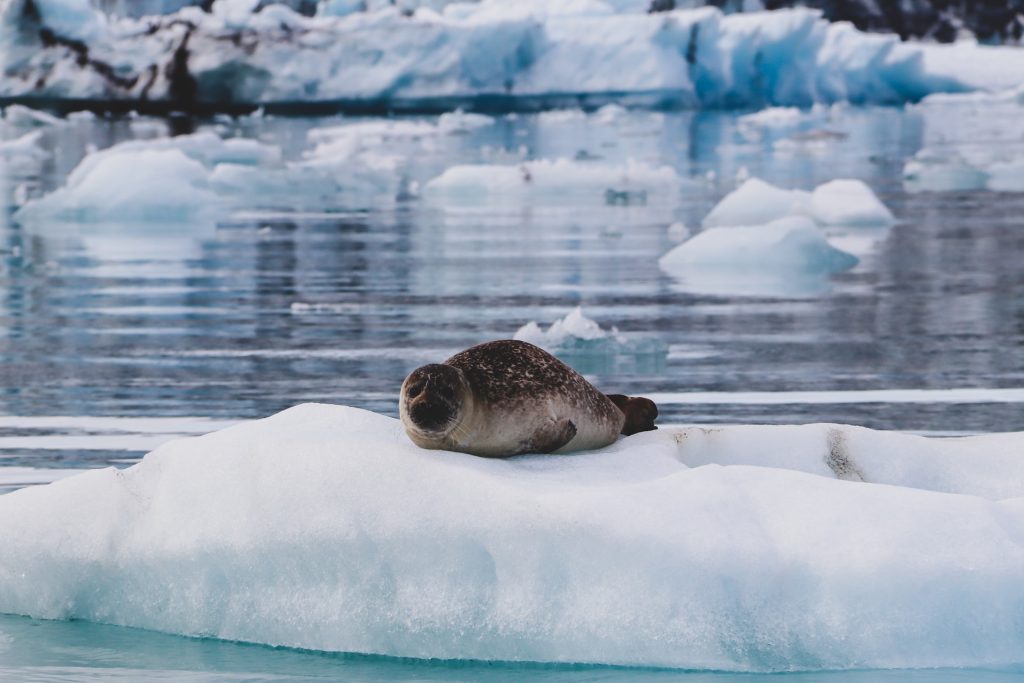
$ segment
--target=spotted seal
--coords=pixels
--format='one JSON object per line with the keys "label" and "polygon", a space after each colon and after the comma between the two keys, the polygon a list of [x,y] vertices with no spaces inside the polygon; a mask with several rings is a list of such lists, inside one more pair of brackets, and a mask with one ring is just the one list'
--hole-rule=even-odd
{"label": "spotted seal", "polygon": [[459,353],[440,364],[425,365],[412,372],[401,385],[400,416],[410,440],[423,448],[453,450],[486,457],[505,457],[525,453],[561,453],[602,447],[614,442],[620,433],[629,434],[653,429],[658,407],[648,399],[602,394],[573,369],[537,346],[519,340],[500,340],[481,344]]}

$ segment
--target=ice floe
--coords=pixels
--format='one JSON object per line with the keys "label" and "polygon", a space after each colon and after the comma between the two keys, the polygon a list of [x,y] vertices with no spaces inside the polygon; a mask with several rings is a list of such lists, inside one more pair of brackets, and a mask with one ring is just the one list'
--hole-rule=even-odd
{"label": "ice floe", "polygon": [[193,6],[161,17],[109,19],[85,0],[10,1],[0,15],[0,31],[13,38],[2,43],[0,62],[13,77],[0,80],[0,96],[140,100],[187,108],[196,105],[355,102],[438,108],[484,96],[507,109],[538,100],[562,103],[579,96],[594,98],[594,105],[629,97],[641,103],[692,106],[810,105],[816,102],[904,102],[936,92],[964,91],[1006,81],[977,67],[978,59],[1012,72],[1021,71],[1024,58],[1012,48],[984,50],[980,47],[901,45],[895,36],[863,34],[847,23],[827,23],[816,11],[797,9],[725,15],[715,8],[682,9],[652,15],[598,1],[453,3],[437,10],[422,6],[409,13],[393,5],[366,12],[352,12],[352,2],[322,4],[319,17],[302,16],[285,6],[244,0],[218,0],[208,14]]}
{"label": "ice floe", "polygon": [[395,420],[348,407],[306,405],[208,435],[170,442],[127,470],[102,469],[0,497],[0,612],[128,625],[169,632],[311,649],[431,658],[600,663],[759,671],[885,667],[993,666],[1021,664],[1020,629],[1024,608],[1024,434],[931,440],[837,425],[664,429],[623,439],[606,450],[572,456],[531,456],[499,461],[415,448]]}

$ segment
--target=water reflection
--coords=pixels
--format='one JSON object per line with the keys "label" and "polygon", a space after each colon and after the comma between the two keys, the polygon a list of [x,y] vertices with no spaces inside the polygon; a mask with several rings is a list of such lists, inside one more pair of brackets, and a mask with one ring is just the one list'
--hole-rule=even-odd
{"label": "water reflection", "polygon": [[[395,415],[397,386],[410,369],[480,341],[508,336],[529,320],[549,323],[580,304],[604,327],[658,339],[666,354],[642,359],[614,351],[572,358],[597,384],[625,392],[752,391],[1019,386],[1024,380],[1024,243],[1015,220],[1024,202],[1020,195],[963,194],[907,195],[900,184],[901,163],[920,147],[928,122],[918,110],[845,108],[828,113],[827,127],[841,132],[804,153],[778,154],[774,143],[792,131],[750,139],[730,112],[624,113],[610,123],[547,115],[504,118],[471,133],[397,144],[408,183],[422,183],[452,164],[587,154],[613,164],[630,159],[673,166],[686,183],[673,205],[650,207],[592,205],[504,207],[495,211],[456,210],[409,196],[366,211],[336,205],[313,213],[259,212],[209,225],[187,224],[156,234],[145,225],[9,226],[0,234],[0,412],[12,415],[70,415],[259,417],[302,401],[342,402]],[[866,179],[901,221],[887,232],[832,235],[862,258],[859,266],[799,292],[715,287],[693,291],[659,270],[656,260],[676,244],[666,228],[673,221],[695,226],[719,197],[733,187],[742,170],[782,186],[809,188],[840,176]],[[958,431],[1023,429],[1019,411],[1012,406],[970,407],[902,404],[891,406],[667,406],[666,421],[729,422],[844,421],[884,428]],[[97,120],[46,131],[48,158],[39,168],[0,173],[9,214],[19,185],[37,193],[60,184],[90,143],[101,147],[133,136],[140,122]],[[302,158],[308,129],[327,121],[270,119],[213,124],[281,145],[288,159]],[[45,454],[0,448],[0,457],[30,464]],[[63,453],[81,463],[111,462],[117,453]]]}

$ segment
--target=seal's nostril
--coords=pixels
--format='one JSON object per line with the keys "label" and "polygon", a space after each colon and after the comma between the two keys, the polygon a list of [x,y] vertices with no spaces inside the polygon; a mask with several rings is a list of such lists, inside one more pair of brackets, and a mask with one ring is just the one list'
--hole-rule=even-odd
{"label": "seal's nostril", "polygon": [[407,394],[409,398],[414,398],[421,394],[425,385],[422,381],[411,386],[408,390]]}

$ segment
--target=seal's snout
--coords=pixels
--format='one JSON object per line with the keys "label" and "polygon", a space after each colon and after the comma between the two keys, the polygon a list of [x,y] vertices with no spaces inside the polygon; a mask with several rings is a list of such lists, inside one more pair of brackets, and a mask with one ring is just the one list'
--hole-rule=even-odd
{"label": "seal's snout", "polygon": [[631,397],[615,394],[608,394],[608,398],[621,410],[625,417],[621,433],[626,436],[645,431],[657,430],[655,421],[659,413],[657,406],[653,401],[644,397]]}
{"label": "seal's snout", "polygon": [[443,431],[454,416],[453,406],[445,397],[429,394],[425,394],[421,392],[416,399],[409,404],[409,415],[412,421],[421,429],[428,432]]}
{"label": "seal's snout", "polygon": [[434,364],[421,367],[410,374],[403,385],[402,396],[402,412],[417,430],[426,434],[445,433],[457,420],[462,403],[461,399],[463,387],[459,371],[449,366],[438,364]]}

